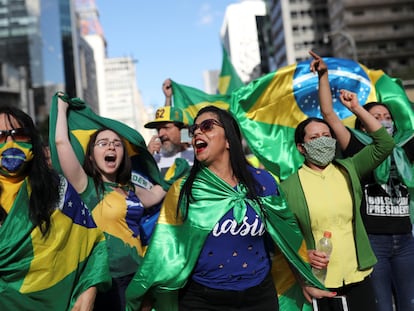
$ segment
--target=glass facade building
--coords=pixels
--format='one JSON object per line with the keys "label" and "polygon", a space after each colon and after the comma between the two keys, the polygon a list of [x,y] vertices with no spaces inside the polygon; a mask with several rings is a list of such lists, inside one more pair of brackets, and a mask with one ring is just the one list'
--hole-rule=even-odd
{"label": "glass facade building", "polygon": [[[77,35],[77,31],[73,32],[72,27],[71,0],[0,0],[0,91],[4,100],[0,100],[0,105],[15,105],[29,113],[38,123],[46,120],[50,105],[51,98],[56,91],[65,91],[71,96],[76,96],[75,59],[73,44],[73,35]],[[11,82],[17,80],[17,87]],[[7,71],[3,68],[13,68]]]}

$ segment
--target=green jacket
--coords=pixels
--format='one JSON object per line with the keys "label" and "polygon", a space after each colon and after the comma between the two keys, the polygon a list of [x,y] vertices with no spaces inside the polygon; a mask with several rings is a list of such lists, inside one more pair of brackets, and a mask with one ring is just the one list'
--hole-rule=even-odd
{"label": "green jacket", "polygon": [[[364,270],[373,266],[376,262],[376,258],[371,248],[362,220],[360,213],[360,208],[362,196],[362,189],[360,183],[360,179],[378,166],[392,151],[395,145],[392,137],[388,135],[385,129],[382,128],[370,134],[373,139],[373,143],[365,147],[359,152],[352,157],[344,159],[334,159],[333,164],[345,171],[349,178],[352,187],[353,209],[354,218],[353,223],[355,241],[357,256],[358,266],[360,270]],[[315,249],[315,240],[312,233],[309,212],[299,176],[297,172],[281,183],[281,187],[285,194],[289,206],[297,218],[306,242],[308,249]]]}

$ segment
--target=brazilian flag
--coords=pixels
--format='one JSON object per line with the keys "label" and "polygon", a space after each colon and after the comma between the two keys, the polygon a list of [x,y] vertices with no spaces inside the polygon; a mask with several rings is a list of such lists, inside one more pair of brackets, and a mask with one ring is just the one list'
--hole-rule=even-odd
{"label": "brazilian flag", "polygon": [[184,119],[187,124],[192,124],[194,118],[199,110],[205,106],[214,105],[220,108],[228,111],[230,107],[231,95],[221,94],[208,94],[202,91],[192,87],[180,84],[172,80],[174,107],[182,109],[184,113]]}
{"label": "brazilian flag", "polygon": [[[168,180],[162,178],[158,167],[153,157],[148,150],[144,139],[139,132],[123,123],[116,120],[102,117],[94,113],[91,109],[89,105],[79,98],[70,98],[66,95],[61,98],[69,104],[67,119],[68,125],[68,133],[71,145],[80,163],[83,164],[87,145],[91,136],[97,129],[104,128],[108,128],[113,130],[123,137],[127,152],[131,160],[132,168],[131,181],[135,184],[144,188],[148,189],[155,184],[160,184],[166,191],[175,179],[184,174],[190,169],[186,161],[177,161],[171,170],[168,171]],[[63,173],[61,169],[56,147],[55,140],[57,113],[57,105],[58,95],[56,94],[52,99],[50,114],[49,139],[51,158],[54,167],[58,172]],[[145,209],[144,215],[141,221],[140,232],[139,236],[141,245],[146,246],[149,240],[159,213],[159,205],[149,209]],[[118,251],[115,253],[121,256],[121,249],[135,256],[136,250],[126,246],[131,240],[122,240],[112,234],[110,248],[116,247]],[[109,202],[117,196],[110,192],[105,194],[105,202]],[[139,255],[142,256],[145,248],[139,248]],[[117,263],[111,264],[111,268],[115,267]],[[94,210],[95,206],[90,206],[91,210]],[[138,262],[140,258],[135,259]]]}
{"label": "brazilian flag", "polygon": [[[233,91],[230,95],[210,95],[196,89],[173,82],[174,106],[185,110],[190,123],[200,108],[209,105],[214,105],[230,111],[236,119],[252,151],[265,168],[283,180],[296,171],[303,161],[303,157],[299,154],[294,143],[294,132],[297,124],[309,117],[321,117],[318,100],[318,77],[310,71],[310,59],[296,64],[283,67]],[[373,101],[380,101],[386,104],[394,116],[396,128],[400,134],[395,137],[397,144],[406,137],[406,132],[414,130],[414,114],[411,103],[398,79],[390,77],[381,70],[370,70],[363,65],[349,59],[331,58],[324,58],[329,70],[329,77],[333,99],[334,109],[345,125],[353,127],[355,116],[339,102],[339,89],[346,89],[356,93],[361,105]]]}
{"label": "brazilian flag", "polygon": [[221,71],[219,76],[218,89],[218,94],[231,94],[235,90],[243,86],[244,84],[237,73],[232,63],[224,46],[222,46],[223,57]]}
{"label": "brazilian flag", "polygon": [[13,202],[2,202],[12,207],[0,229],[0,310],[57,310],[71,310],[80,294],[90,287],[94,286],[103,291],[110,286],[111,279],[109,274],[108,259],[105,240],[103,234],[96,226],[88,210],[76,192],[63,177],[60,185],[61,200],[51,216],[51,229],[45,237],[38,228],[29,220],[29,196],[31,190],[27,180],[14,185],[2,180],[2,184],[10,189],[15,189],[16,197]]}

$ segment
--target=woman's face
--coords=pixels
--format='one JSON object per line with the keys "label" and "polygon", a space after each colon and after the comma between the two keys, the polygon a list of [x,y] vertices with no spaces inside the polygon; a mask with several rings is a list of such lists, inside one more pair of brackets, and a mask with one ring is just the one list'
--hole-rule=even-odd
{"label": "woman's face", "polygon": [[378,121],[392,121],[392,117],[389,111],[384,107],[380,105],[375,105],[377,106],[373,106],[369,111],[369,113],[375,117]]}
{"label": "woman's face", "polygon": [[117,172],[122,162],[124,154],[124,149],[121,138],[115,133],[109,130],[106,130],[101,132],[97,135],[93,149],[93,158],[103,177],[104,181],[116,181]]}
{"label": "woman's face", "polygon": [[329,127],[325,124],[320,122],[310,122],[305,128],[304,144],[305,143],[309,141],[323,136],[328,137],[332,137]]}
{"label": "woman's face", "polygon": [[[198,128],[194,131],[194,135],[192,139],[192,143],[197,160],[199,161],[208,167],[218,162],[228,161],[229,155],[229,145],[225,135],[225,132],[216,114],[209,112],[207,112],[200,115],[195,121],[195,125],[200,125],[203,121],[210,122],[210,126],[207,128],[204,127]],[[205,120],[215,120],[214,123]]]}
{"label": "woman's face", "polygon": [[15,178],[21,178],[27,175],[26,169],[28,164],[33,158],[33,153],[30,134],[28,129],[23,128],[13,116],[9,116],[3,113],[0,116],[0,175]]}

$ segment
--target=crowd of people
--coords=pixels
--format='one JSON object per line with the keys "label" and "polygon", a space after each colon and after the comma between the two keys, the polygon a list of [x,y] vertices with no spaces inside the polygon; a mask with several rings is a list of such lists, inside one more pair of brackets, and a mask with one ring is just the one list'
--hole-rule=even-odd
{"label": "crowd of people", "polygon": [[[284,310],[279,301],[280,258],[287,262],[284,269],[292,275],[300,293],[294,300],[295,311],[310,308],[312,303],[328,310],[344,310],[334,303],[340,300],[351,311],[391,311],[394,305],[398,311],[414,310],[414,271],[410,269],[414,259],[414,239],[409,207],[411,198],[404,168],[414,163],[414,137],[395,145],[398,129],[386,104],[374,102],[361,106],[355,93],[344,89],[339,92],[340,103],[356,116],[355,129],[346,128],[334,110],[328,69],[323,59],[311,50],[310,71],[318,75],[320,108],[323,118],[310,117],[297,124],[294,137],[297,149],[303,156],[303,165],[289,177],[279,183],[266,169],[254,167],[247,161],[242,134],[236,119],[230,112],[212,105],[201,108],[190,125],[181,109],[172,106],[171,79],[163,82],[165,105],[157,110],[154,120],[144,126],[157,131],[143,151],[156,161],[161,178],[170,181],[144,187],[134,182],[130,148],[123,134],[109,127],[103,127],[92,130],[84,148],[84,157],[80,160],[69,133],[68,114],[73,107],[65,94],[57,93],[57,118],[51,131],[56,147],[58,162],[49,161],[44,142],[32,119],[21,110],[11,107],[0,108],[0,310],[130,310],[213,310]],[[326,231],[331,231],[333,247],[331,255],[317,249],[317,242]],[[144,239],[142,227],[145,215],[152,216],[150,232]],[[312,274],[312,269],[327,269],[326,279],[322,283]],[[175,169],[184,163],[184,169]]]}

